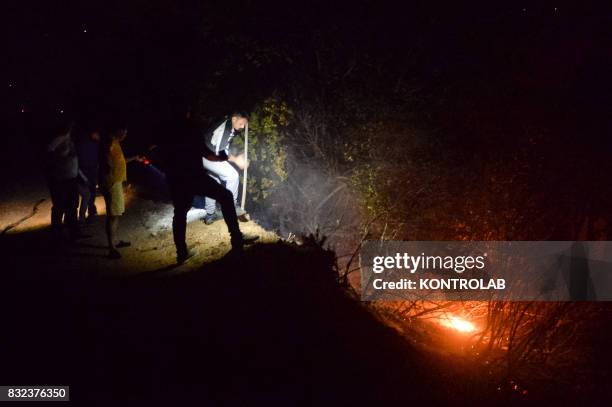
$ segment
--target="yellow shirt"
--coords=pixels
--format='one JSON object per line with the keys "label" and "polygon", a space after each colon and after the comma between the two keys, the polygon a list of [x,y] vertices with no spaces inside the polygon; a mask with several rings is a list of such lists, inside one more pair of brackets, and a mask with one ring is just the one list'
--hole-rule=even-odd
{"label": "yellow shirt", "polygon": [[122,182],[127,180],[127,172],[126,161],[119,141],[115,139],[112,141],[109,154],[107,158],[109,167],[109,171],[104,180],[107,187],[112,187],[115,183]]}

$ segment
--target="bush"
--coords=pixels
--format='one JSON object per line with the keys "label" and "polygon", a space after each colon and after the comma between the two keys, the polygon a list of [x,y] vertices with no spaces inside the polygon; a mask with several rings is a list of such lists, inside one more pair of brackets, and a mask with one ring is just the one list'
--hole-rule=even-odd
{"label": "bush", "polygon": [[[271,192],[287,179],[286,163],[287,155],[284,137],[283,129],[290,122],[291,112],[286,104],[274,98],[269,98],[256,107],[252,113],[249,122],[248,158],[251,164],[248,169],[248,179],[247,194],[248,202],[259,206],[264,205]],[[236,138],[233,143],[233,147],[244,151],[244,138]]]}

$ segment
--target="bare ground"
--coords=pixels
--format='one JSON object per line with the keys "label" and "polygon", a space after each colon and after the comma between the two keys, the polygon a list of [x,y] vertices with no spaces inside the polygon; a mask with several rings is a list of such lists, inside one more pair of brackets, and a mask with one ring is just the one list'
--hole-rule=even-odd
{"label": "bare ground", "polygon": [[[91,237],[81,240],[73,245],[65,245],[60,249],[55,248],[51,249],[49,231],[51,202],[44,187],[28,187],[15,192],[0,201],[0,231],[4,231],[7,238],[25,243],[29,237],[37,236],[30,246],[36,252],[31,255],[53,255],[55,251],[61,250],[63,255],[55,260],[65,261],[65,266],[76,271],[90,271],[94,273],[110,273],[135,274],[162,270],[176,272],[184,272],[221,258],[230,250],[229,235],[225,224],[222,220],[208,226],[199,220],[204,214],[203,210],[193,209],[188,213],[187,243],[196,250],[197,255],[188,262],[179,267],[175,267],[176,252],[172,237],[171,224],[173,207],[169,204],[139,198],[132,188],[128,188],[126,213],[121,217],[119,227],[119,238],[131,242],[132,246],[121,250],[123,257],[119,261],[106,258],[107,247],[104,229],[104,216],[100,216],[94,223],[82,225],[82,231]],[[252,220],[248,222],[240,222],[240,228],[244,232],[259,235],[259,243],[272,243],[277,241],[278,237],[275,233],[267,231]],[[99,195],[96,200],[96,205],[100,213],[104,214],[104,201]]]}

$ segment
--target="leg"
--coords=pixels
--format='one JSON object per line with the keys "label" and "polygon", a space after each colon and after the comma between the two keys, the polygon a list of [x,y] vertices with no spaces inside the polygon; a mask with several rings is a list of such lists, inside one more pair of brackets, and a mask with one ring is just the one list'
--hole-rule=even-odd
{"label": "leg", "polygon": [[[216,210],[216,200],[206,195],[205,200],[205,209],[207,214],[213,214]],[[216,182],[220,184],[220,180],[215,176],[214,176],[210,173],[206,175],[206,177],[211,178]]]}
{"label": "leg", "polygon": [[80,198],[80,203],[78,213],[78,220],[81,222],[85,220],[85,216],[89,205],[90,199],[90,191],[89,186],[79,183],[78,187],[79,191]]}
{"label": "leg", "polygon": [[174,214],[172,223],[173,237],[177,253],[177,258],[181,258],[187,256],[186,233],[186,223],[187,213],[191,207],[191,204],[193,200],[193,193],[187,185],[171,185],[172,198],[174,209]]}
{"label": "leg", "polygon": [[109,249],[111,252],[115,250],[115,245],[118,222],[119,217],[117,216],[107,215],[105,226],[107,237],[107,241]]}
{"label": "leg", "polygon": [[226,189],[228,189],[232,194],[234,205],[238,204],[237,203],[238,197],[238,193],[240,181],[240,176],[238,172],[229,162],[225,162],[226,166],[225,171],[220,179],[225,182]]}
{"label": "leg", "polygon": [[200,209],[205,209],[206,205],[206,197],[195,195],[193,200],[192,203],[192,207]]}
{"label": "leg", "polygon": [[62,225],[62,221],[63,213],[61,209],[61,198],[62,196],[61,191],[61,187],[58,180],[49,179],[48,184],[50,192],[52,205],[51,210],[51,229],[53,234],[56,238],[61,235]]}
{"label": "leg", "polygon": [[66,180],[66,188],[65,217],[64,221],[68,228],[70,233],[73,238],[78,235],[78,229],[77,216],[78,204],[79,200],[77,178]]}
{"label": "leg", "polygon": [[119,252],[116,248],[116,238],[119,218],[123,213],[124,210],[122,196],[123,192],[121,183],[117,183],[110,188],[104,191],[104,197],[107,215],[105,224],[105,228],[107,236],[107,241],[109,249],[109,257],[116,259],[120,258],[121,256]]}
{"label": "leg", "polygon": [[96,193],[96,183],[95,176],[92,176],[89,180],[89,199],[87,207],[88,207],[88,215],[89,217],[97,215],[97,209],[95,205]]}
{"label": "leg", "polygon": [[230,191],[229,191],[209,176],[202,177],[198,186],[198,193],[214,199],[220,203],[225,221],[232,239],[232,243],[242,241],[242,235],[238,225],[238,221],[232,195]]}
{"label": "leg", "polygon": [[[212,175],[222,183],[224,183],[226,188],[232,193],[234,205],[237,202],[239,185],[239,174],[233,166],[228,161],[220,162],[214,162],[204,158],[203,161],[204,166],[210,175]],[[207,207],[207,212],[210,213]]]}

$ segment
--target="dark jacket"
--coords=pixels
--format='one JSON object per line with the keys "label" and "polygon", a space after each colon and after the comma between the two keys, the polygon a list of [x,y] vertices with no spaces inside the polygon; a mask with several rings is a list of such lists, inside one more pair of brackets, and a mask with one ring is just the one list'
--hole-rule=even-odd
{"label": "dark jacket", "polygon": [[88,138],[82,138],[76,145],[79,163],[79,167],[88,178],[95,181],[98,171],[99,143]]}
{"label": "dark jacket", "polygon": [[183,119],[172,124],[167,130],[170,136],[157,147],[158,151],[154,159],[158,167],[168,175],[170,181],[175,180],[185,180],[204,175],[205,170],[203,166],[202,157],[209,153],[208,149],[199,126],[193,120]]}
{"label": "dark jacket", "polygon": [[224,119],[222,122],[218,123],[210,129],[204,133],[204,139],[209,153],[205,155],[213,154],[222,161],[227,160],[230,153],[229,149],[232,138],[236,135],[231,123],[231,119]]}

